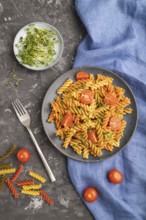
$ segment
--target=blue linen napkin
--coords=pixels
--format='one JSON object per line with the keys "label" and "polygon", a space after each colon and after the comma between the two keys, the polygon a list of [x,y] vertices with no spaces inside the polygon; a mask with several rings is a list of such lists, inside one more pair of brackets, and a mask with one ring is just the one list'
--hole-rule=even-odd
{"label": "blue linen napkin", "polygon": [[[96,220],[142,220],[146,219],[146,1],[144,0],[87,0],[76,0],[75,4],[77,12],[87,31],[87,35],[78,48],[74,64],[74,67],[90,65],[104,67],[112,70],[123,78],[130,86],[135,94],[138,106],[139,114],[138,126],[134,135],[127,147],[120,153],[112,158],[102,162],[90,163],[79,162],[68,158],[68,170],[70,178],[81,198],[83,190],[88,186],[92,186],[98,189],[99,193],[99,199],[92,204],[84,202]],[[118,185],[114,185],[107,180],[107,172],[114,168],[118,169],[123,173],[124,179],[122,183]]]}

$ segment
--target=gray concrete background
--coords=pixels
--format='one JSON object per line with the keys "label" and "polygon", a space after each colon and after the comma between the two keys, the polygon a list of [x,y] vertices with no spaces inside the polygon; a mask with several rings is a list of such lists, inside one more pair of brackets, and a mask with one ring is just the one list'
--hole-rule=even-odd
{"label": "gray concrete background", "polygon": [[[93,218],[88,211],[78,196],[71,183],[67,173],[67,169],[66,158],[55,149],[48,140],[43,130],[41,122],[41,107],[44,96],[48,88],[56,78],[71,68],[72,66],[77,46],[85,34],[85,31],[74,9],[74,0],[0,0],[0,155],[6,151],[10,145],[15,144],[19,147],[25,147],[29,149],[31,153],[31,159],[25,166],[24,171],[20,179],[27,178],[28,171],[33,170],[44,175],[47,179],[47,181],[43,187],[49,194],[53,198],[55,205],[50,207],[39,197],[35,198],[25,195],[21,195],[17,201],[13,199],[6,185],[5,184],[4,189],[0,194],[0,220],[19,220],[47,220],[45,219],[54,220],[58,219],[62,220],[69,219],[74,219],[78,220],[83,219],[91,220]],[[35,72],[28,70],[20,65],[14,57],[12,48],[14,37],[21,27],[33,21],[42,21],[47,22],[55,26],[61,33],[64,39],[65,47],[62,58],[60,60],[54,67],[48,70],[39,72]],[[39,144],[56,177],[57,181],[54,183],[50,183],[42,164],[37,154],[30,138],[26,130],[19,122],[13,111],[11,104],[18,97],[29,111],[32,121],[31,126]],[[18,77],[23,79],[18,88],[8,85],[6,82],[12,78],[12,69]],[[4,162],[11,162],[15,167],[19,164],[15,157],[15,154]]]}

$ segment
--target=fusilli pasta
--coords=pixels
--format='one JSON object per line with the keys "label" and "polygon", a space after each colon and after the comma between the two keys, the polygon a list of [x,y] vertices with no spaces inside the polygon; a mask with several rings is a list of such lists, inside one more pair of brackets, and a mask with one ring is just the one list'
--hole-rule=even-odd
{"label": "fusilli pasta", "polygon": [[18,197],[18,193],[15,187],[11,181],[9,180],[11,179],[6,179],[6,182],[9,188],[12,193],[13,196],[16,200]]}
{"label": "fusilli pasta", "polygon": [[22,189],[21,192],[22,194],[33,195],[31,196],[36,196],[40,195],[40,192],[37,190],[28,190]]}
{"label": "fusilli pasta", "polygon": [[124,130],[126,126],[126,122],[124,119],[124,115],[132,113],[132,108],[127,107],[131,102],[129,98],[124,95],[125,91],[124,89],[113,84],[113,78],[106,76],[102,74],[97,74],[96,78],[93,74],[89,74],[88,73],[89,77],[85,79],[78,79],[76,82],[71,79],[67,79],[63,85],[58,89],[57,93],[58,95],[55,99],[53,103],[51,103],[52,111],[49,116],[48,122],[55,122],[57,130],[56,131],[56,136],[60,136],[63,141],[63,147],[66,148],[71,147],[78,155],[82,154],[83,158],[88,158],[90,154],[96,157],[96,156],[101,157],[104,151],[102,150],[113,151],[115,147],[119,147],[121,138],[123,136]]}
{"label": "fusilli pasta", "polygon": [[23,180],[18,182],[17,181],[17,186],[21,186],[32,185],[34,184],[34,180]]}
{"label": "fusilli pasta", "polygon": [[49,196],[44,190],[40,190],[40,194],[43,198],[49,205],[53,205],[53,201]]}
{"label": "fusilli pasta", "polygon": [[0,156],[0,161],[1,161],[7,158],[13,153],[16,148],[16,146],[14,145],[10,147],[7,152]]}
{"label": "fusilli pasta", "polygon": [[42,184],[34,184],[30,185],[24,185],[21,187],[25,190],[36,189],[40,189],[42,186]]}
{"label": "fusilli pasta", "polygon": [[29,174],[32,178],[33,177],[43,183],[47,182],[46,181],[46,179],[39,174],[38,174],[34,172],[30,171]]}
{"label": "fusilli pasta", "polygon": [[23,166],[21,165],[20,164],[13,176],[10,178],[11,182],[13,182],[18,178],[21,173],[23,169]]}

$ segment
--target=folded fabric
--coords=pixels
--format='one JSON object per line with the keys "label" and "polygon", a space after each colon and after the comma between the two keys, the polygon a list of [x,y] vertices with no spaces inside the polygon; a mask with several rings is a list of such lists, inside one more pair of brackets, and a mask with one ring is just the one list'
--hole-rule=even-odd
{"label": "folded fabric", "polygon": [[[87,0],[76,0],[75,4],[77,12],[87,31],[87,35],[78,48],[74,64],[74,67],[81,66],[98,66],[111,69],[128,83],[135,95],[138,107],[139,116],[138,117],[138,125],[135,133],[130,142],[124,150],[110,159],[101,162],[89,163],[79,162],[68,158],[68,169],[69,175],[82,200],[82,192],[87,187],[92,186],[98,189],[99,193],[98,200],[93,203],[88,203],[84,201],[87,207],[96,220],[142,220],[146,219],[146,1],[144,0]],[[123,183],[115,185],[109,182],[107,178],[107,172],[114,168],[119,169],[123,174]]]}

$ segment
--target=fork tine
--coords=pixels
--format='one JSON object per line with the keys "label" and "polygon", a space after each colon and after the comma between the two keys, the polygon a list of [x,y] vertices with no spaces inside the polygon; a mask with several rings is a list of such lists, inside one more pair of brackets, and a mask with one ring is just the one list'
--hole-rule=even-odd
{"label": "fork tine", "polygon": [[12,105],[18,118],[20,118],[21,114],[20,116],[19,112],[16,107],[14,103],[12,103]]}
{"label": "fork tine", "polygon": [[26,109],[25,108],[22,104],[17,98],[16,100],[15,100],[24,114],[27,113]]}
{"label": "fork tine", "polygon": [[22,113],[22,115],[25,114],[25,111],[23,106],[17,98],[15,101],[15,102]]}
{"label": "fork tine", "polygon": [[17,110],[20,116],[22,116],[24,114],[20,107],[19,106],[19,105],[15,99],[14,103],[15,107]]}

